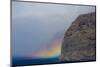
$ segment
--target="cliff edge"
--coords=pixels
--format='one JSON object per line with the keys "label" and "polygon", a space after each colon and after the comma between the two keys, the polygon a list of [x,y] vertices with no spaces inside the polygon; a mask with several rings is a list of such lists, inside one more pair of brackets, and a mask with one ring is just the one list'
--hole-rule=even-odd
{"label": "cliff edge", "polygon": [[60,61],[89,61],[96,60],[96,13],[94,12],[92,13],[90,13],[81,15],[76,19],[65,33],[64,38],[61,49],[61,52]]}

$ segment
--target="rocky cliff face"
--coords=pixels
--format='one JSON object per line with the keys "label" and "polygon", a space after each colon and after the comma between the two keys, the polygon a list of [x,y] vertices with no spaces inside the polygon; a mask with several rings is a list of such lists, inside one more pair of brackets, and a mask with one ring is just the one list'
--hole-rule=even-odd
{"label": "rocky cliff face", "polygon": [[96,16],[95,11],[94,13],[90,13],[81,15],[74,21],[70,27],[65,33],[64,39],[62,44],[61,53],[60,60],[63,61],[87,61],[96,60]]}

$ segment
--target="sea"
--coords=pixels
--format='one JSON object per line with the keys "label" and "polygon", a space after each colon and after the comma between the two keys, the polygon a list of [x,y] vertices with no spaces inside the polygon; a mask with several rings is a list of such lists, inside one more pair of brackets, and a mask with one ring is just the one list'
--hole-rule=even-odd
{"label": "sea", "polygon": [[12,58],[12,66],[21,66],[34,65],[40,65],[47,64],[51,64],[62,63],[58,60],[60,59],[56,57],[57,58],[43,58],[39,59],[35,58],[36,59],[32,58],[20,58],[16,57],[18,58]]}

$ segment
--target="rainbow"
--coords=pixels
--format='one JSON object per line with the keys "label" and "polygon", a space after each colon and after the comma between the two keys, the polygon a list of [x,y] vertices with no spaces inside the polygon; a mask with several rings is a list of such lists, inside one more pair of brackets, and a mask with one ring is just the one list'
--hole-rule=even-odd
{"label": "rainbow", "polygon": [[47,58],[58,57],[60,55],[61,51],[61,47],[62,39],[58,39],[56,40],[51,43],[49,48],[45,48],[40,50],[37,52],[31,54],[31,57],[42,58]]}

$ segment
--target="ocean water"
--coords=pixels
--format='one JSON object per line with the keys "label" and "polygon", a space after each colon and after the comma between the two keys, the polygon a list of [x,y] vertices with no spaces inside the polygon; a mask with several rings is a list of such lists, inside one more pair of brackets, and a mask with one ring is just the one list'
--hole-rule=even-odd
{"label": "ocean water", "polygon": [[13,58],[12,61],[12,66],[23,66],[32,65],[36,65],[47,64],[51,64],[60,63],[59,58],[48,58],[38,59],[26,58]]}
{"label": "ocean water", "polygon": [[97,60],[93,60],[81,61],[60,61],[58,57],[56,58],[42,58],[44,59],[40,58],[42,59],[37,59],[27,58],[23,58],[19,57],[21,58],[18,57],[16,58],[12,58],[12,67],[21,66],[25,66],[34,65],[38,65],[51,64],[57,64],[66,63],[70,63],[83,62],[89,62],[92,61],[90,62],[95,61]]}

